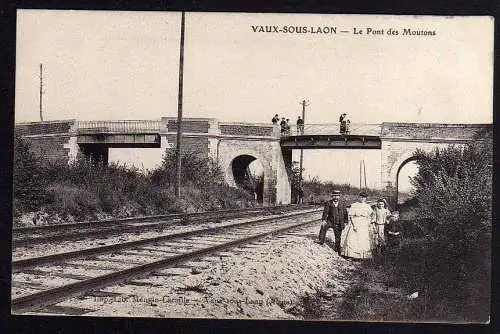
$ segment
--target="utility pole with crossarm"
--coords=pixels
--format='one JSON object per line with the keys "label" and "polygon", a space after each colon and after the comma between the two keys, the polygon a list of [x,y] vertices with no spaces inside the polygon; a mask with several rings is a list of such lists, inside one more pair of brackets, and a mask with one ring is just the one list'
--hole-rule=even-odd
{"label": "utility pole with crossarm", "polygon": [[183,73],[184,51],[184,41],[185,19],[185,13],[183,10],[181,18],[181,25],[180,48],[179,75],[178,107],[177,130],[176,153],[177,164],[176,165],[176,176],[175,193],[177,197],[180,197],[181,179],[181,152],[182,122],[182,109],[183,87]]}
{"label": "utility pole with crossarm", "polygon": [[[299,183],[300,187],[302,186],[303,174],[302,176],[303,166],[303,149],[301,149],[300,154],[300,164],[299,166],[300,170]],[[304,127],[305,125],[305,107],[309,105],[308,101],[305,100],[305,99],[300,102],[300,103],[302,106],[302,119],[304,123]]]}

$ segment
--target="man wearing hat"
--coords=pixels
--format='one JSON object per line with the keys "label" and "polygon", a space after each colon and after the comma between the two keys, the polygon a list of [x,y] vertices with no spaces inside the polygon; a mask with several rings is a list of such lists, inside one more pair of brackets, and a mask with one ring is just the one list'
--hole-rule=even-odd
{"label": "man wearing hat", "polygon": [[318,243],[322,245],[325,241],[326,233],[329,228],[333,229],[335,237],[335,251],[340,252],[340,244],[341,234],[343,229],[348,221],[348,215],[346,207],[344,203],[340,201],[341,193],[339,190],[334,190],[332,193],[332,199],[326,202],[325,205],[322,217],[323,222],[319,233],[319,239]]}

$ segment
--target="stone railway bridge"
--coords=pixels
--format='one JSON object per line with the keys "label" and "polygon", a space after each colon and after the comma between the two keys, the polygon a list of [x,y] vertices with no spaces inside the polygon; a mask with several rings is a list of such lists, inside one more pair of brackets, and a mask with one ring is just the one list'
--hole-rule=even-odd
{"label": "stone railway bridge", "polygon": [[[231,123],[205,118],[191,118],[183,120],[183,150],[188,150],[218,162],[224,172],[226,182],[232,186],[237,186],[243,182],[249,164],[256,160],[260,161],[263,168],[264,181],[262,195],[264,204],[288,204],[291,200],[291,188],[286,169],[292,166],[292,149],[375,149],[381,151],[381,172],[380,181],[392,203],[397,202],[397,185],[399,171],[406,163],[414,159],[414,153],[417,148],[427,151],[452,144],[461,145],[471,141],[476,133],[482,129],[491,128],[491,124],[386,123],[378,124],[352,124],[350,134],[340,135],[338,125],[306,125],[303,133],[298,133],[294,126],[288,134],[281,135],[279,127],[271,124]],[[30,141],[34,152],[48,159],[61,159],[74,160],[79,152],[91,159],[108,163],[109,148],[151,148],[174,149],[176,142],[177,119],[165,117],[159,120],[143,121],[81,121],[71,120],[23,123],[17,123],[14,130]]]}

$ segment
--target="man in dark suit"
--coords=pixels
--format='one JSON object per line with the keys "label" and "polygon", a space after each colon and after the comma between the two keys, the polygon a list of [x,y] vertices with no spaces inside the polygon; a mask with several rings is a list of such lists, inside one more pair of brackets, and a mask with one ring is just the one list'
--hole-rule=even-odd
{"label": "man in dark suit", "polygon": [[335,251],[340,252],[340,241],[341,235],[343,228],[347,225],[348,221],[348,215],[345,203],[340,201],[341,193],[339,190],[334,190],[332,194],[332,199],[325,203],[325,205],[322,218],[323,222],[319,234],[319,239],[318,243],[322,245],[325,241],[326,233],[329,228],[333,229],[335,237]]}

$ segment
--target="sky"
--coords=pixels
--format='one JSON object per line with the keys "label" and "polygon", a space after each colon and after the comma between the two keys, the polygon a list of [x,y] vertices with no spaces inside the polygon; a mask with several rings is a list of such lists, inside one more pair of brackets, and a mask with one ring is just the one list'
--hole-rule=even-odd
{"label": "sky", "polygon": [[[309,100],[306,110],[306,124],[335,123],[341,113],[348,112],[352,123],[410,122],[463,123],[491,123],[493,94],[493,19],[488,17],[386,16],[352,15],[215,13],[187,13],[186,18],[183,117],[213,117],[223,121],[266,123],[277,113],[293,120],[301,113],[300,100]],[[177,114],[178,71],[179,63],[180,12],[140,12],[19,10],[17,23],[15,122],[39,121],[39,64],[44,64],[43,120],[73,119],[88,120],[156,119]],[[316,151],[305,151],[306,176],[344,183],[359,184],[359,163],[365,159],[368,185],[378,187],[380,177],[380,151]],[[160,160],[157,150],[145,149],[132,152],[126,149],[113,149],[110,153],[110,160],[123,161],[141,158],[144,167],[149,168]],[[272,33],[258,32],[258,26],[275,26],[280,30],[305,26],[309,33]],[[402,36],[403,29],[434,31],[436,35]],[[337,27],[337,34],[310,33],[318,28]],[[400,32],[397,36],[387,34],[390,30]],[[384,33],[380,34],[367,33],[370,29]]]}

